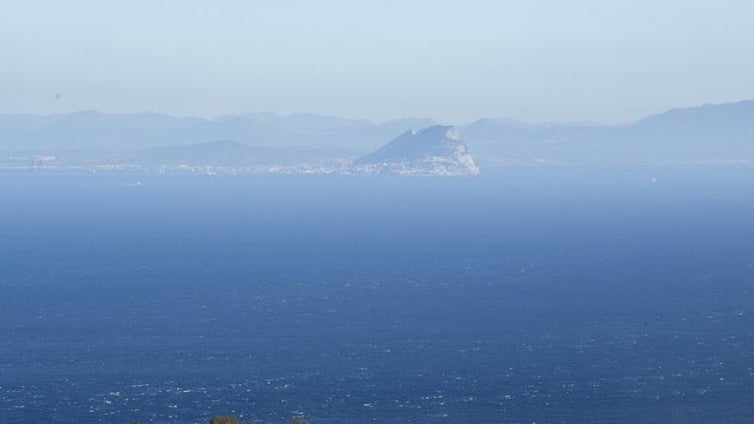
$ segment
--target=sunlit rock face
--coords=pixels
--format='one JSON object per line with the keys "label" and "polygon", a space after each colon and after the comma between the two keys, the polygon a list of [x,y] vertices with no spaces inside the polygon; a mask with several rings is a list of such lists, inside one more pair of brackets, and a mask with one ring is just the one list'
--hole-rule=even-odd
{"label": "sunlit rock face", "polygon": [[421,130],[414,130],[406,132],[375,152],[361,157],[354,164],[354,171],[365,173],[386,173],[402,175],[437,175],[452,176],[477,175],[479,170],[472,156],[454,128],[450,126],[435,125]]}

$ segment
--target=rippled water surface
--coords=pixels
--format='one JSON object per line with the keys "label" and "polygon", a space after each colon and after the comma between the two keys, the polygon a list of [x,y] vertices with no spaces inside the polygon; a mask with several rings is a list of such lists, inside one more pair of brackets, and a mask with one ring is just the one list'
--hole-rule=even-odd
{"label": "rippled water surface", "polygon": [[517,168],[466,179],[256,176],[0,174],[0,418],[5,422],[204,423],[210,415],[235,413],[250,419],[281,422],[295,413],[305,413],[315,423],[748,423],[754,413],[754,171],[746,168],[644,168],[631,169]]}

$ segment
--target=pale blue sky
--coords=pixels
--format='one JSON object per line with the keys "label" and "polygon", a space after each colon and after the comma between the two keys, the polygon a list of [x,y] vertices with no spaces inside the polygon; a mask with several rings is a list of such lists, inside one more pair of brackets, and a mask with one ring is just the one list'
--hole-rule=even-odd
{"label": "pale blue sky", "polygon": [[359,1],[353,0],[187,1],[134,0],[124,1],[24,1],[4,2],[0,16],[0,112],[50,113],[89,109],[111,112],[157,111],[178,115],[212,116],[250,111],[309,112],[382,120],[406,116],[428,116],[453,124],[483,116],[512,117],[533,121],[575,121],[622,122],[671,107],[754,98],[754,2],[747,0],[541,0],[517,1],[469,0]]}

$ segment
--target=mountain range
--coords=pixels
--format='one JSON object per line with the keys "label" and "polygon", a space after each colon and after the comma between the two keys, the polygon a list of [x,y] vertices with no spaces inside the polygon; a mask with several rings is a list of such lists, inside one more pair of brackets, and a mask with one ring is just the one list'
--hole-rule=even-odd
{"label": "mountain range", "polygon": [[396,135],[408,130],[433,125],[434,121],[427,119],[402,119],[375,124],[368,121],[302,113],[283,116],[273,113],[244,114],[207,119],[192,117],[179,118],[157,113],[108,114],[92,111],[81,111],[72,113],[46,116],[28,115],[0,115],[0,149],[10,150],[71,149],[127,150],[152,148],[161,146],[210,142],[221,140],[231,140],[249,145],[271,147],[333,147],[353,152],[357,154],[377,148]]}
{"label": "mountain range", "polygon": [[509,120],[482,119],[464,126],[460,130],[475,155],[500,163],[540,163],[583,164],[651,163],[736,162],[754,160],[754,100],[734,103],[675,109],[645,118],[629,124],[612,126],[588,124],[532,124]]}
{"label": "mountain range", "polygon": [[22,167],[29,163],[45,162],[80,166],[106,163],[117,166],[166,167],[182,166],[247,168],[259,166],[292,169],[338,170],[351,165],[351,170],[398,173],[473,174],[479,168],[508,165],[568,164],[742,163],[754,160],[754,100],[675,109],[622,125],[568,124],[537,124],[508,119],[484,118],[454,127],[438,125],[431,119],[402,119],[376,124],[368,121],[310,114],[279,115],[272,113],[245,114],[206,119],[193,117],[179,118],[156,113],[110,114],[88,111],[46,116],[26,115],[0,115],[0,164]]}

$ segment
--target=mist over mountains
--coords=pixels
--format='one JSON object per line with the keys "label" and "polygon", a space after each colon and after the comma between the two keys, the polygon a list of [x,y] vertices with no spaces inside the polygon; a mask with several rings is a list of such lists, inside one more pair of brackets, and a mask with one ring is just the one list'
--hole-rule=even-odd
{"label": "mist over mountains", "polygon": [[285,169],[291,172],[334,172],[355,166],[362,170],[402,173],[413,166],[419,175],[432,169],[455,170],[465,174],[476,168],[510,165],[558,164],[744,163],[754,159],[754,100],[734,103],[675,109],[623,125],[571,124],[536,124],[507,119],[484,118],[454,127],[437,125],[432,119],[403,119],[377,124],[368,121],[302,113],[284,116],[273,113],[245,114],[208,119],[191,117],[177,118],[157,113],[109,114],[87,111],[47,116],[23,115],[0,115],[0,165],[16,167],[47,165],[88,166],[106,164],[114,169],[126,167],[221,167],[251,170]]}
{"label": "mist over mountains", "polygon": [[193,117],[178,118],[158,113],[108,114],[92,111],[82,111],[66,114],[45,116],[27,115],[0,115],[0,148],[19,150],[54,149],[143,149],[162,146],[231,140],[249,145],[274,147],[323,146],[337,147],[358,152],[377,148],[398,134],[408,130],[433,125],[434,121],[427,119],[404,119],[375,124],[368,121],[301,113],[284,116],[273,113],[260,113],[225,116],[210,120]]}
{"label": "mist over mountains", "polygon": [[475,155],[503,163],[558,163],[562,164],[585,163],[677,163],[747,161],[754,159],[754,101],[742,101],[735,103],[674,109],[624,125],[607,126],[584,124],[532,124],[509,120],[482,119],[461,128],[461,132]]}

